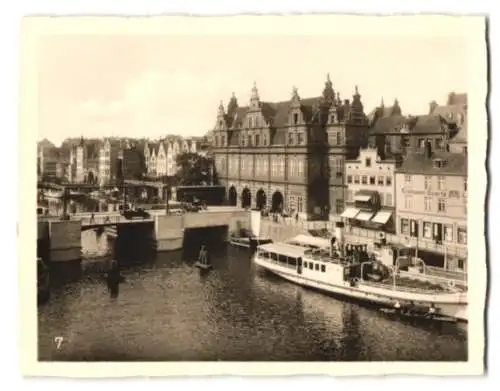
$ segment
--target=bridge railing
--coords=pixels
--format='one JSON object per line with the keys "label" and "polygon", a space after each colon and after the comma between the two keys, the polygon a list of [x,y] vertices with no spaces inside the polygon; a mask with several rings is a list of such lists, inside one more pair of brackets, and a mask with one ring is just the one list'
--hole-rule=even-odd
{"label": "bridge railing", "polygon": [[90,216],[80,217],[79,219],[81,222],[82,226],[96,225],[115,224],[123,221],[126,220],[123,216],[119,215],[110,215],[104,216],[100,215],[102,216]]}

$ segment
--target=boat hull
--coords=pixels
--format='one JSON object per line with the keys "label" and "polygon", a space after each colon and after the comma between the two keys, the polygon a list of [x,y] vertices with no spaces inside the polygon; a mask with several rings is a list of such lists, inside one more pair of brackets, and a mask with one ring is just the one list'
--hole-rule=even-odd
{"label": "boat hull", "polygon": [[412,302],[416,305],[434,305],[440,309],[439,314],[462,321],[467,322],[467,304],[454,302],[453,297],[449,295],[443,295],[441,300],[440,295],[436,295],[431,299],[426,299],[422,298],[423,295],[413,295],[403,292],[399,294],[396,292],[381,288],[375,288],[369,285],[366,285],[361,282],[355,288],[346,283],[342,285],[311,279],[297,273],[294,269],[290,269],[271,264],[255,256],[254,262],[262,268],[275,274],[284,279],[294,283],[321,291],[368,303],[374,304],[378,306],[392,308],[398,303]]}
{"label": "boat hull", "polygon": [[272,241],[271,239],[263,238],[255,239],[257,238],[233,238],[229,240],[229,243],[234,246],[245,248],[255,248],[259,245],[262,244],[271,243]]}

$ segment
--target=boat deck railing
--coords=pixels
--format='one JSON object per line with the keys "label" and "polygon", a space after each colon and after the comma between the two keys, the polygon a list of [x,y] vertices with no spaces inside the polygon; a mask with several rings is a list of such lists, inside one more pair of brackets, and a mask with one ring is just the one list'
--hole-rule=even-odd
{"label": "boat deck railing", "polygon": [[455,291],[455,292],[444,289],[421,288],[404,286],[399,281],[395,284],[388,281],[386,282],[377,282],[365,280],[359,281],[364,285],[372,286],[377,288],[390,289],[397,291],[412,293],[414,293],[440,295],[453,293],[457,293],[466,294],[466,292]]}

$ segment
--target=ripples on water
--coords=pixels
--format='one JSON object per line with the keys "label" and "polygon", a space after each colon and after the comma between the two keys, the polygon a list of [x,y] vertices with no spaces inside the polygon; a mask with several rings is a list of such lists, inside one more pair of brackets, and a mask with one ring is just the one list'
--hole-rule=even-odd
{"label": "ripples on water", "polygon": [[[123,270],[126,280],[120,287],[118,299],[110,299],[103,278],[97,275],[86,275],[81,281],[64,286],[55,291],[50,301],[39,308],[39,360],[138,360],[142,361],[169,360],[292,361],[355,361],[436,360],[467,361],[467,332],[456,325],[423,324],[417,325],[389,319],[380,312],[302,288],[255,268],[246,251],[233,248],[222,248],[219,254],[212,254],[214,269],[206,275],[193,267],[194,256],[185,256],[180,252],[158,254],[155,261]],[[57,335],[64,338],[61,348],[56,350],[54,339]]]}

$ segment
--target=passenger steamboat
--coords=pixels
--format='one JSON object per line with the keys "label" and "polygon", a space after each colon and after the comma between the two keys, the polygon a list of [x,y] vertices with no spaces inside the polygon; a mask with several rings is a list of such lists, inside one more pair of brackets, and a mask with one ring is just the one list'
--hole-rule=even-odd
{"label": "passenger steamboat", "polygon": [[395,257],[395,261],[381,258],[372,254],[365,260],[346,255],[343,237],[343,223],[339,222],[336,226],[335,239],[331,242],[326,239],[300,235],[285,242],[260,245],[253,257],[255,264],[289,281],[308,287],[374,304],[389,311],[399,311],[404,309],[404,313],[427,318],[437,318],[467,321],[467,284],[458,284],[452,279],[424,276],[400,270],[401,257]]}

